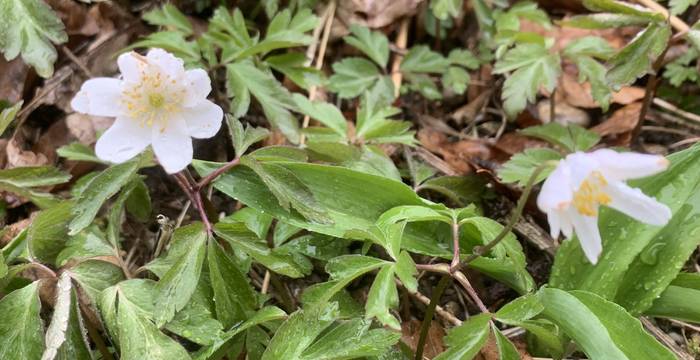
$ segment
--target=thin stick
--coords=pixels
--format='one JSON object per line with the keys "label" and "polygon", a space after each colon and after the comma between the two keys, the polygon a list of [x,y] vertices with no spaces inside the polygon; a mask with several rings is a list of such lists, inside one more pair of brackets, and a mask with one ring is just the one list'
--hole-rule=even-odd
{"label": "thin stick", "polygon": [[87,67],[84,62],[77,57],[68,47],[64,46],[60,47],[64,53],[72,62],[76,64],[85,75],[90,78],[94,77],[92,73]]}
{"label": "thin stick", "polygon": [[[395,55],[394,60],[392,64],[391,73],[392,81],[394,85],[394,97],[397,98],[400,94],[400,89],[402,81],[402,74],[400,71],[400,67],[403,57],[403,55],[397,52]],[[396,40],[396,48],[403,50],[406,48],[407,42],[408,31],[410,23],[410,17],[403,17]]]}
{"label": "thin stick", "polygon": [[454,278],[462,285],[470,297],[478,307],[482,313],[488,313],[490,312],[478,295],[465,275],[461,271],[457,271],[453,273]]}
{"label": "thin stick", "polygon": [[453,255],[449,270],[451,273],[457,270],[459,266],[460,262],[460,255],[459,232],[459,224],[457,220],[458,219],[454,219],[452,225],[453,252]]}
{"label": "thin stick", "polygon": [[670,25],[680,32],[683,33],[687,33],[690,29],[689,25],[679,18],[670,14],[670,12],[666,8],[652,0],[636,0],[636,2],[643,5],[649,9],[661,13],[665,17],[669,19]]}
{"label": "thin stick", "polygon": [[[328,6],[327,12],[328,14],[326,20],[320,45],[318,57],[316,59],[315,68],[320,71],[323,67],[327,46],[329,40],[331,29],[335,16],[336,2],[335,0],[331,0]],[[308,99],[313,101],[316,96],[318,88],[316,85],[312,85],[309,90]],[[309,115],[305,115],[302,124],[302,128],[306,129],[309,125],[310,119]],[[304,145],[306,140],[304,134],[301,134],[299,144]]]}
{"label": "thin stick", "polygon": [[266,294],[269,288],[270,280],[271,275],[269,270],[266,270],[262,283],[261,288],[261,292],[262,294]]}
{"label": "thin stick", "polygon": [[434,315],[437,304],[446,288],[451,282],[452,277],[448,274],[444,274],[441,278],[435,288],[425,313],[423,321],[422,321],[420,334],[416,349],[415,360],[422,360],[423,356],[423,353],[429,329]]}
{"label": "thin stick", "polygon": [[699,115],[685,111],[662,99],[655,97],[652,102],[655,105],[665,110],[669,111],[695,123],[700,123],[700,115]]}
{"label": "thin stick", "polygon": [[[451,313],[447,311],[439,305],[436,305],[435,312],[440,316],[453,325],[456,326],[462,325],[463,322]],[[408,291],[409,294],[418,300],[418,301],[427,306],[430,304],[430,299],[419,291],[417,291],[414,293]],[[399,280],[395,278],[395,282],[399,285],[405,288],[404,284]]]}

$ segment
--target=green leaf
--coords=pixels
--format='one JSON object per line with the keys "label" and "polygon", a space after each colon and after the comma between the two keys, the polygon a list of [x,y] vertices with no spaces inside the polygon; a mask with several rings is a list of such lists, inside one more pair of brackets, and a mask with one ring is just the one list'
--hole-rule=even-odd
{"label": "green leaf", "polygon": [[469,360],[474,358],[485,344],[489,334],[489,328],[490,318],[488,314],[480,314],[470,318],[461,325],[450,330],[444,339],[444,343],[447,345],[448,349],[436,357],[435,360]]}
{"label": "green leaf", "polygon": [[370,329],[371,322],[366,320],[358,319],[351,319],[350,321],[344,322],[339,324],[321,336],[302,353],[300,359],[303,360],[322,360],[343,359],[362,358],[382,355],[386,350],[399,341],[400,333],[382,329]]}
{"label": "green leaf", "polygon": [[59,147],[56,151],[59,156],[72,161],[84,161],[98,163],[106,163],[98,158],[95,154],[93,149],[88,146],[78,142],[75,142]]}
{"label": "green leaf", "polygon": [[286,317],[286,313],[277,307],[272,306],[268,306],[261,309],[247,320],[246,321],[235,326],[224,334],[218,341],[211,345],[202,348],[195,354],[194,358],[198,360],[214,360],[222,358],[226,353],[236,335],[255,326],[268,322],[284,319]]}
{"label": "green leaf", "polygon": [[502,97],[504,101],[504,109],[510,118],[517,116],[526,106],[528,102],[533,103],[540,87],[552,93],[557,84],[557,79],[561,71],[559,54],[551,54],[546,47],[540,44],[529,44],[525,43],[518,45],[504,54],[502,58],[496,62],[493,72],[497,74],[512,72],[505,82]]}
{"label": "green leaf", "polygon": [[0,358],[7,359],[17,358],[22,359],[40,359],[44,348],[44,331],[40,313],[39,282],[37,281],[7,295],[0,300]]}
{"label": "green leaf", "polygon": [[[525,186],[528,182],[534,171],[540,166],[549,161],[559,161],[563,156],[558,152],[548,148],[532,148],[516,154],[498,170],[498,174],[501,180],[505,183],[516,183],[520,186]],[[554,166],[548,166],[535,178],[535,185],[548,177],[550,173],[554,170]]]}
{"label": "green leaf", "polygon": [[463,94],[466,90],[470,81],[470,77],[469,73],[465,70],[459,67],[454,66],[450,66],[444,74],[443,73],[442,79],[443,85],[451,88],[455,93],[459,94]]}
{"label": "green leaf", "polygon": [[522,134],[544,140],[553,144],[568,152],[585,151],[591,148],[600,141],[600,135],[576,125],[572,125],[564,126],[558,123],[549,123],[545,125],[530,127],[521,130]]}
{"label": "green leaf", "polygon": [[92,360],[93,359],[88,339],[84,327],[84,321],[80,312],[77,294],[75,290],[72,290],[70,296],[70,304],[71,302],[70,310],[66,332],[66,339],[62,346],[58,349],[58,359]]}
{"label": "green leaf", "polygon": [[402,251],[397,259],[394,271],[396,275],[406,288],[409,292],[415,293],[418,287],[418,283],[416,278],[418,274],[416,267],[416,265],[408,252]]}
{"label": "green leaf", "polygon": [[665,49],[672,31],[669,26],[665,24],[661,24],[651,23],[638,35],[628,44],[610,59],[608,63],[609,69],[607,75],[608,83],[616,90],[623,86],[631,84],[638,78],[654,71],[653,64]]}
{"label": "green leaf", "polygon": [[318,203],[310,189],[299,180],[294,174],[284,167],[270,163],[261,163],[250,158],[243,158],[243,164],[251,168],[261,179],[278,199],[280,205],[286,210],[295,209],[308,220],[320,223],[328,223],[332,221],[325,213],[325,208]]}
{"label": "green leaf", "polygon": [[184,60],[185,64],[200,66],[201,55],[201,51],[197,43],[193,41],[188,41],[183,33],[172,31],[163,31],[149,34],[141,40],[135,42],[128,46],[124,51],[131,50],[137,48],[161,48]]}
{"label": "green leaf", "polygon": [[602,60],[606,60],[614,54],[615,50],[605,39],[597,36],[585,36],[572,41],[564,48],[563,55],[575,61],[581,56],[585,56],[597,58]]}
{"label": "green leaf", "polygon": [[606,75],[606,68],[601,64],[592,58],[587,56],[579,56],[576,61],[577,66],[579,70],[579,82],[583,82],[587,80],[591,86],[591,94],[593,98],[601,107],[603,111],[607,111],[612,97],[611,89],[607,82]]}
{"label": "green leaf", "polygon": [[[239,97],[243,89],[253,95],[260,104],[266,117],[274,127],[278,128],[291,142],[296,143],[299,139],[299,123],[289,110],[295,109],[290,93],[268,72],[261,70],[250,61],[242,61],[227,65],[227,87],[230,95],[234,96],[234,101],[240,101]],[[234,116],[240,116],[246,112],[248,105],[242,107],[235,106]],[[250,102],[246,99],[244,105]]]}
{"label": "green leaf", "polygon": [[480,67],[480,60],[470,51],[466,49],[457,48],[450,51],[448,57],[448,61],[453,65],[457,65],[465,67],[468,69],[475,70]]}
{"label": "green leaf", "polygon": [[264,240],[260,239],[242,223],[217,223],[214,229],[217,235],[230,243],[232,248],[242,251],[246,253],[258,262],[272,271],[287,276],[294,278],[300,278],[311,272],[311,266],[307,263],[300,263],[300,259],[282,250],[268,248]]}
{"label": "green leaf", "polygon": [[408,205],[395,207],[382,214],[377,220],[377,226],[382,227],[402,221],[414,222],[419,221],[438,221],[450,224],[454,221],[448,212],[443,211],[439,211],[433,208],[426,206],[412,206]]}
{"label": "green leaf", "polygon": [[152,206],[150,194],[147,186],[141,177],[137,177],[132,180],[133,185],[125,204],[127,211],[140,221],[145,223],[149,220],[152,212]]}
{"label": "green leaf", "polygon": [[199,280],[206,251],[206,247],[207,235],[201,223],[198,223],[177,229],[174,233],[179,233],[188,244],[189,250],[173,264],[173,265],[158,282],[155,289],[157,293],[155,301],[158,305],[155,310],[154,316],[156,324],[159,328],[174,318],[176,312],[182,310],[189,301],[196,288],[197,284]]}
{"label": "green leaf", "polygon": [[516,360],[521,359],[520,354],[517,349],[513,344],[507,337],[503,335],[501,331],[492,323],[491,327],[494,334],[499,355],[499,360]]}
{"label": "green leaf", "polygon": [[617,14],[631,15],[646,18],[651,21],[662,22],[666,20],[663,14],[650,10],[645,7],[637,6],[621,1],[613,0],[584,0],[583,5],[590,10],[598,12],[609,12]]}
{"label": "green leaf", "polygon": [[458,16],[461,9],[463,5],[463,1],[459,0],[432,0],[430,3],[430,7],[435,17],[443,21],[447,20],[448,16],[454,18]]}
{"label": "green leaf", "polygon": [[265,38],[258,43],[240,52],[235,58],[243,58],[257,54],[266,54],[274,50],[310,44],[314,39],[305,33],[315,28],[318,21],[318,17],[316,17],[310,9],[304,8],[292,16],[290,10],[286,9],[278,13],[270,22],[268,26]]}
{"label": "green leaf", "polygon": [[670,0],[669,3],[669,8],[671,15],[679,15],[683,13],[691,6],[695,6],[698,2],[698,0]]}
{"label": "green leaf", "polygon": [[10,186],[26,188],[27,187],[32,187],[47,186],[65,183],[71,178],[70,174],[61,171],[54,167],[48,166],[38,166],[36,167],[20,167],[9,169],[0,170],[0,183],[6,184]]}
{"label": "green leaf", "polygon": [[61,44],[67,41],[68,37],[64,30],[64,26],[61,20],[51,9],[47,4],[40,0],[2,0],[0,4],[0,14],[4,14],[0,21],[0,49],[4,54],[5,58],[9,61],[17,57],[20,53],[24,62],[34,67],[40,76],[46,78],[50,77],[54,70],[53,65],[57,58],[57,53],[51,43]]}
{"label": "green leaf", "polygon": [[430,100],[437,100],[442,98],[442,94],[439,90],[437,86],[430,76],[425,74],[417,73],[406,73],[406,79],[409,82],[402,87],[402,92],[409,90],[418,92],[425,97]]}
{"label": "green leaf", "polygon": [[310,101],[307,97],[297,93],[293,94],[293,99],[300,111],[304,114],[320,122],[334,131],[343,137],[347,137],[347,126],[346,119],[338,108],[330,103],[318,101]]}
{"label": "green leaf", "polygon": [[700,147],[695,147],[676,153],[668,157],[671,163],[670,168],[661,174],[630,182],[630,186],[638,188],[645,194],[670,207],[673,217],[665,227],[645,225],[623,214],[607,208],[601,209],[598,223],[603,241],[603,253],[596,266],[583,261],[583,254],[577,241],[565,241],[558,251],[550,280],[552,286],[567,289],[579,289],[594,292],[608,299],[613,299],[636,315],[646,310],[676,276],[683,265],[698,244],[697,238],[690,235],[698,230],[698,209],[692,206],[700,197],[698,190],[700,186]]}
{"label": "green leaf", "polygon": [[596,13],[598,14],[579,15],[570,17],[566,19],[559,21],[559,25],[587,29],[598,29],[617,28],[629,26],[646,26],[649,22],[648,18],[633,15],[606,13]]}
{"label": "green leaf", "polygon": [[387,38],[383,33],[376,31],[370,31],[367,27],[356,25],[350,25],[351,35],[346,36],[342,39],[350,45],[360,50],[377,64],[381,68],[385,68],[387,64],[389,56],[389,43]]}
{"label": "green leaf", "polygon": [[279,327],[264,353],[261,360],[298,359],[306,348],[311,345],[315,338],[332,323],[337,316],[338,307],[336,303],[331,303],[296,311]]}
{"label": "green leaf", "polygon": [[81,262],[75,266],[65,270],[79,284],[81,288],[87,295],[94,305],[97,303],[103,290],[120,282],[125,279],[123,272],[120,268],[113,264],[107,262],[95,260],[89,260]]}
{"label": "green leaf", "polygon": [[237,158],[243,156],[250,146],[255,143],[265,139],[269,135],[269,131],[262,127],[253,127],[248,124],[244,129],[242,124],[237,117],[227,114],[226,119],[230,135]]}
{"label": "green leaf", "polygon": [[17,114],[20,110],[24,101],[19,101],[14,105],[4,109],[0,113],[0,136],[2,136],[5,131],[15,118]]}
{"label": "green leaf", "polygon": [[390,106],[375,98],[368,93],[366,93],[363,98],[357,115],[355,136],[368,142],[377,143],[400,142],[411,146],[415,141],[413,137],[415,132],[409,131],[412,123],[404,121],[390,119],[390,117],[400,114],[400,109]]}
{"label": "green leaf", "polygon": [[293,52],[276,55],[266,57],[265,62],[267,64],[273,69],[282,73],[296,84],[309,91],[311,87],[320,85],[325,81],[324,74],[320,71],[312,67],[306,65],[307,61],[305,54],[301,53],[293,53]]}
{"label": "green leaf", "polygon": [[74,216],[73,220],[69,223],[69,235],[75,235],[89,225],[94,219],[104,202],[115,194],[130,181],[138,169],[139,161],[136,159],[122,164],[111,166],[92,179],[85,189],[80,195],[72,212]]}
{"label": "green leaf", "polygon": [[214,294],[214,301],[217,317],[225,328],[229,328],[239,321],[247,319],[247,315],[256,308],[257,302],[256,295],[247,278],[236,265],[233,260],[224,251],[219,244],[214,241],[208,241],[208,254],[207,259],[210,279]]}
{"label": "green leaf", "polygon": [[457,204],[461,206],[465,206],[472,203],[477,203],[481,201],[481,196],[484,192],[485,188],[485,182],[483,178],[479,176],[468,176],[443,176],[427,180],[419,186],[419,190],[426,189],[438,192],[449,198]]}
{"label": "green leaf", "polygon": [[0,279],[4,278],[8,273],[8,267],[6,262],[5,261],[4,256],[1,251],[0,254]]}
{"label": "green leaf", "polygon": [[516,299],[505,305],[495,313],[495,318],[500,322],[511,325],[517,325],[536,316],[542,312],[544,308],[538,297],[534,294],[527,294]]}
{"label": "green leaf", "polygon": [[40,212],[32,222],[29,227],[27,233],[28,249],[35,258],[45,263],[52,264],[56,264],[56,257],[63,249],[69,239],[67,235],[68,231],[68,225],[72,219],[71,210],[74,205],[70,202],[66,202]]}
{"label": "green leaf", "polygon": [[568,292],[552,288],[543,288],[538,295],[545,308],[542,314],[560,326],[567,335],[571,337],[592,360],[602,359],[645,360],[674,359],[673,354],[659,343],[652,336],[645,332],[639,321],[628,314],[623,308],[592,293],[581,291]]}
{"label": "green leaf", "polygon": [[332,67],[334,73],[329,80],[329,89],[334,92],[338,93],[338,96],[342,98],[352,98],[356,97],[372,87],[380,81],[381,74],[377,66],[367,59],[355,57],[350,57],[334,63]]}
{"label": "green leaf", "polygon": [[660,317],[700,323],[700,307],[696,301],[689,301],[689,299],[697,299],[700,294],[700,288],[693,288],[673,285],[669,285],[660,296],[656,299],[651,307],[645,311],[645,315],[656,317]]}
{"label": "green leaf", "polygon": [[397,308],[399,303],[398,294],[394,280],[394,273],[395,265],[384,265],[379,271],[371,287],[367,296],[367,301],[365,307],[365,316],[368,320],[375,316],[383,325],[388,326],[396,330],[400,330],[401,326],[398,320],[390,312],[390,310]]}
{"label": "green leaf", "polygon": [[[129,360],[150,359],[170,360],[175,359],[190,359],[189,354],[181,345],[161,332],[143,312],[136,297],[127,297],[120,288],[122,284],[117,285],[113,302],[117,308],[112,332],[116,332],[118,337],[121,359]],[[108,297],[111,292],[105,292],[103,296]],[[110,326],[109,321],[106,322]]]}
{"label": "green leaf", "polygon": [[156,8],[143,14],[142,18],[150,24],[152,25],[163,26],[169,29],[181,32],[185,35],[190,35],[193,31],[192,25],[185,15],[177,9],[177,7],[169,3],[164,5],[160,8]]}
{"label": "green leaf", "polygon": [[403,59],[400,66],[400,70],[405,73],[443,73],[449,64],[449,62],[440,54],[431,50],[428,46],[422,45],[418,45],[412,47]]}

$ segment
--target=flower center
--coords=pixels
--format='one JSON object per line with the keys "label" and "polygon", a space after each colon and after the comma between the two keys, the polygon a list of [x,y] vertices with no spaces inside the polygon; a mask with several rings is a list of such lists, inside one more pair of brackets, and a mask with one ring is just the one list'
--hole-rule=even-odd
{"label": "flower center", "polygon": [[160,108],[164,105],[165,101],[164,95],[156,93],[151,93],[148,97],[149,102],[152,107],[155,108]]}
{"label": "flower center", "polygon": [[580,214],[587,216],[596,216],[598,213],[598,205],[606,205],[610,203],[611,197],[604,192],[604,188],[608,183],[601,173],[596,171],[590,174],[587,179],[582,182],[578,190],[574,193],[573,200],[573,204]]}

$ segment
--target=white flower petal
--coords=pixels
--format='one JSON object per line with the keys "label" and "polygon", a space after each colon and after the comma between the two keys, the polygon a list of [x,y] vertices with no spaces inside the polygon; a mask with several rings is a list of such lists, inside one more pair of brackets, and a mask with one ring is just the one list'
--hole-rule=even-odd
{"label": "white flower petal", "polygon": [[141,69],[145,68],[145,63],[136,57],[141,55],[139,55],[132,51],[122,54],[118,57],[117,62],[120,71],[124,80],[131,82],[139,82],[141,78]]}
{"label": "white flower petal", "polygon": [[95,151],[98,158],[114,163],[122,163],[132,158],[142,152],[150,143],[151,138],[150,129],[142,127],[135,121],[131,119],[123,117],[118,117],[113,124],[98,140],[95,147]]}
{"label": "white flower petal", "polygon": [[184,101],[183,106],[188,107],[194,106],[203,100],[205,100],[212,89],[210,79],[206,71],[202,69],[187,70],[185,75],[186,79],[186,84],[187,94]]}
{"label": "white flower petal", "polygon": [[561,229],[561,217],[558,211],[554,210],[547,212],[547,218],[550,229],[550,234],[553,239],[558,239]]}
{"label": "white flower petal", "polygon": [[560,218],[560,223],[561,231],[566,238],[573,238],[573,224],[571,218],[571,214],[575,214],[576,217],[575,211],[572,207],[568,209],[560,212],[559,216]]}
{"label": "white flower petal", "polygon": [[568,164],[570,171],[571,186],[574,191],[578,190],[584,180],[588,179],[592,172],[599,170],[599,165],[589,154],[581,152],[577,152],[567,156],[564,161]]}
{"label": "white flower petal", "polygon": [[597,223],[598,217],[586,216],[573,216],[571,219],[582,249],[590,262],[595,265],[602,251],[602,242]]}
{"label": "white flower petal", "polygon": [[573,190],[570,177],[570,170],[567,163],[561,160],[556,168],[545,181],[539,194],[537,200],[538,207],[544,212],[548,212],[555,209],[561,210],[568,207],[573,197]]}
{"label": "white flower petal", "polygon": [[91,115],[115,117],[122,114],[122,108],[120,100],[121,92],[121,83],[118,79],[108,78],[94,78],[86,81],[71,102],[71,107],[78,112]]}
{"label": "white flower petal", "polygon": [[184,68],[184,62],[170,53],[162,49],[156,48],[152,48],[148,53],[146,57],[149,63],[160,68],[161,71],[173,79],[178,79],[184,76],[185,71]]}
{"label": "white flower petal", "polygon": [[663,156],[644,154],[629,152],[621,153],[608,149],[600,149],[589,154],[589,156],[597,161],[600,165],[601,172],[606,179],[613,180],[623,180],[646,177],[660,172],[666,169],[670,162]]}
{"label": "white flower petal", "polygon": [[659,226],[664,225],[670,220],[672,215],[669,207],[646,195],[639,189],[630,187],[622,182],[613,182],[607,186],[605,191],[613,200],[607,205],[641,222]]}
{"label": "white flower petal", "polygon": [[168,173],[172,174],[180,171],[187,167],[192,161],[193,157],[193,150],[191,137],[188,131],[186,122],[182,119],[176,118],[170,118],[166,127],[162,127],[157,124],[153,126],[152,135],[152,144],[154,152],[159,162]]}
{"label": "white flower petal", "polygon": [[179,115],[186,121],[189,135],[195,138],[209,138],[214,136],[219,130],[221,126],[223,117],[223,111],[219,106],[208,100],[205,100],[192,108],[183,108]]}

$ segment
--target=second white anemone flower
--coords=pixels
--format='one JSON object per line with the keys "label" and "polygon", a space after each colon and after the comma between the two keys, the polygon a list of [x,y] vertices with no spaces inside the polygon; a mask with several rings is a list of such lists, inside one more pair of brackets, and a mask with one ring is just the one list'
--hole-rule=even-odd
{"label": "second white anemone flower", "polygon": [[653,225],[664,225],[671,219],[671,211],[669,207],[646,195],[639,189],[629,187],[624,181],[656,174],[666,169],[670,163],[662,156],[633,153],[619,153],[605,148],[589,153],[577,152],[560,161],[555,169],[546,180],[537,199],[537,205],[547,216],[552,237],[556,238],[561,231],[567,238],[571,238],[575,232],[586,256],[592,264],[596,264],[602,250],[601,236],[598,227],[598,212],[601,205],[609,206],[641,222]]}
{"label": "second white anemone flower", "polygon": [[96,141],[95,152],[99,158],[116,164],[131,159],[151,145],[159,162],[169,174],[183,170],[193,160],[192,138],[210,138],[218,132],[223,118],[222,108],[206,99],[211,90],[210,78],[203,69],[185,70],[182,60],[161,49],[152,49],[144,56],[131,52],[120,55],[117,61],[122,78],[97,78],[86,81],[71,102],[72,108],[77,112],[98,116],[116,117],[115,123]]}

